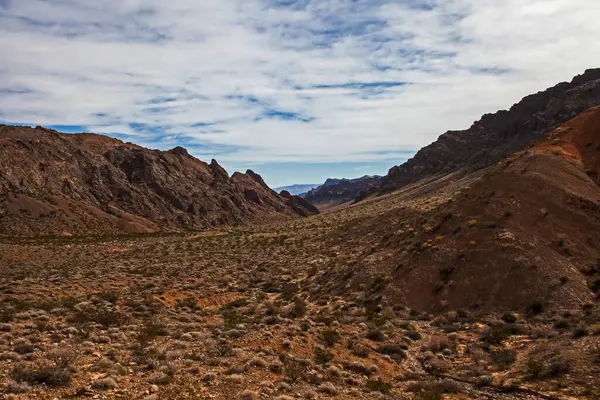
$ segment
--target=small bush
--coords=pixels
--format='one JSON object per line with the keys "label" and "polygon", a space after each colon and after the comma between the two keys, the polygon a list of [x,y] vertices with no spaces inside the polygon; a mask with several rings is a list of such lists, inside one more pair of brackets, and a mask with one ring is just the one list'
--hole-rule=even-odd
{"label": "small bush", "polygon": [[238,395],[237,399],[242,400],[258,400],[259,398],[259,394],[256,392],[249,390],[244,390],[243,392]]}
{"label": "small bush", "polygon": [[365,385],[368,390],[372,392],[379,392],[385,394],[387,394],[391,392],[392,386],[390,383],[385,382],[380,379],[376,380],[368,380]]}
{"label": "small bush", "polygon": [[360,362],[351,362],[344,365],[345,369],[355,372],[362,375],[369,376],[373,373],[372,372],[370,368],[369,368],[364,364]]}
{"label": "small bush", "polygon": [[77,310],[73,316],[72,321],[77,323],[94,322],[107,327],[114,326],[123,326],[128,320],[127,315],[115,309],[111,308],[97,307],[99,308],[87,308],[84,310]]}
{"label": "small bush", "polygon": [[572,362],[556,351],[554,354],[543,354],[545,353],[531,354],[526,361],[526,372],[531,379],[541,379],[559,376],[569,372],[572,367]]}
{"label": "small bush", "polygon": [[462,387],[454,381],[445,380],[438,382],[427,381],[425,382],[420,382],[409,385],[407,391],[416,393],[417,400],[444,400],[444,394],[455,394],[462,393],[463,391]]}
{"label": "small bush", "polygon": [[502,370],[507,368],[515,363],[517,355],[517,352],[513,350],[500,350],[490,354],[492,355],[493,365]]}
{"label": "small bush", "polygon": [[19,394],[26,393],[30,391],[31,391],[31,387],[26,383],[20,383],[13,381],[9,381],[6,386],[6,389],[5,389],[7,393]]}
{"label": "small bush", "polygon": [[570,326],[570,324],[568,320],[566,319],[560,319],[554,323],[554,327],[557,329],[568,329]]}
{"label": "small bush", "polygon": [[121,293],[117,291],[112,290],[109,290],[98,293],[97,294],[98,297],[103,300],[114,304],[117,302],[121,295]]}
{"label": "small bush", "polygon": [[91,383],[91,387],[96,390],[109,390],[114,389],[118,387],[117,383],[114,379],[110,378],[102,378],[104,379],[99,379],[94,381]]}
{"label": "small bush", "polygon": [[414,341],[420,340],[422,337],[420,333],[416,331],[409,330],[404,333],[407,338]]}
{"label": "small bush", "polygon": [[35,348],[32,343],[28,340],[23,338],[20,338],[15,340],[13,347],[15,352],[16,352],[20,354],[28,354],[33,352]]}
{"label": "small bush", "polygon": [[239,313],[234,309],[227,309],[222,312],[222,316],[224,321],[224,329],[230,329],[234,328],[238,325],[248,322],[248,318],[243,315]]}
{"label": "small bush", "polygon": [[47,358],[55,364],[58,368],[65,369],[71,366],[76,362],[79,357],[79,354],[77,350],[70,346],[63,346],[52,350],[48,353]]}
{"label": "small bush", "polygon": [[377,352],[388,355],[397,360],[401,360],[407,357],[405,351],[407,346],[402,345],[398,344],[388,343],[390,344],[385,344],[381,345],[377,348]]}
{"label": "small bush", "polygon": [[322,340],[327,346],[332,347],[340,341],[341,337],[340,335],[337,331],[333,330],[325,330],[327,331],[322,332],[321,337]]}
{"label": "small bush", "polygon": [[314,357],[315,363],[320,364],[325,364],[331,361],[334,357],[333,353],[332,353],[328,350],[321,347],[315,347],[313,350]]}
{"label": "small bush", "polygon": [[578,339],[586,336],[590,333],[589,332],[585,326],[579,326],[573,330],[572,336],[574,339]]}
{"label": "small bush", "polygon": [[45,385],[53,387],[61,387],[70,385],[72,381],[71,373],[66,369],[53,366],[40,366],[32,367],[21,365],[17,365],[13,370],[11,375],[14,380],[18,382],[24,382],[35,385]]}
{"label": "small bush", "polygon": [[291,316],[294,318],[301,318],[305,316],[307,312],[307,307],[306,303],[303,299],[299,298],[295,298],[294,305],[291,312]]}
{"label": "small bush", "polygon": [[449,339],[445,336],[433,336],[427,344],[427,348],[433,352],[439,352],[449,347]]}
{"label": "small bush", "polygon": [[386,337],[384,333],[379,329],[370,329],[368,332],[366,337],[370,340],[378,342],[386,341]]}
{"label": "small bush", "polygon": [[526,311],[529,316],[535,316],[540,314],[544,312],[546,307],[544,303],[540,301],[534,301],[528,306]]}
{"label": "small bush", "polygon": [[353,354],[361,358],[367,358],[369,355],[371,351],[369,347],[359,344],[354,344],[351,346],[351,350]]}
{"label": "small bush", "polygon": [[502,315],[502,320],[507,323],[514,323],[517,321],[517,317],[512,313],[506,313]]}
{"label": "small bush", "polygon": [[200,308],[199,307],[196,298],[189,296],[190,297],[180,298],[176,300],[176,307],[179,308],[188,308],[194,311],[195,311]]}
{"label": "small bush", "polygon": [[142,347],[146,346],[153,341],[156,337],[161,336],[165,336],[169,333],[166,328],[166,323],[161,319],[155,316],[155,317],[145,320],[139,333],[137,338]]}
{"label": "small bush", "polygon": [[301,362],[295,358],[287,355],[280,356],[280,359],[284,366],[284,373],[292,382],[296,382],[303,379],[306,379],[310,369],[309,365],[305,363]]}
{"label": "small bush", "polygon": [[480,340],[488,344],[495,345],[501,344],[503,340],[511,336],[512,335],[523,334],[526,332],[519,325],[512,323],[507,323],[509,324],[497,325],[489,327],[486,333],[481,336]]}

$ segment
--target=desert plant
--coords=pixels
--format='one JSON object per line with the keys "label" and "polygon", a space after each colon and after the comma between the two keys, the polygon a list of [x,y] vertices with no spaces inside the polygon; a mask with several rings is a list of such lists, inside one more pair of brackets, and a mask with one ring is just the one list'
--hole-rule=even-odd
{"label": "desert plant", "polygon": [[499,369],[505,369],[510,366],[516,361],[517,353],[516,351],[512,350],[503,349],[495,352],[491,352],[493,365]]}
{"label": "desert plant", "polygon": [[334,357],[333,353],[328,350],[321,347],[316,347],[312,349],[314,350],[313,351],[315,363],[320,364],[325,364],[331,361]]}
{"label": "desert plant", "polygon": [[321,339],[327,346],[332,347],[337,343],[340,341],[341,337],[339,333],[337,331],[333,330],[327,330],[321,333]]}
{"label": "desert plant", "polygon": [[27,366],[22,364],[18,364],[13,369],[11,375],[14,380],[18,382],[24,382],[36,385],[45,385],[55,387],[67,386],[71,384],[72,376],[69,370],[64,368],[60,368],[56,366],[47,366],[43,365],[39,366]]}
{"label": "desert plant", "polygon": [[300,318],[305,316],[307,312],[307,307],[306,302],[302,299],[297,297],[294,301],[294,305],[291,311],[291,316],[294,318]]}
{"label": "desert plant", "polygon": [[387,394],[391,392],[392,386],[390,383],[385,382],[380,379],[374,380],[371,379],[366,382],[365,387],[369,390],[373,392],[379,392],[383,394]]}
{"label": "desert plant", "polygon": [[47,358],[54,363],[57,367],[62,369],[66,369],[72,366],[76,362],[79,357],[79,353],[73,346],[64,346],[58,347],[48,352]]}

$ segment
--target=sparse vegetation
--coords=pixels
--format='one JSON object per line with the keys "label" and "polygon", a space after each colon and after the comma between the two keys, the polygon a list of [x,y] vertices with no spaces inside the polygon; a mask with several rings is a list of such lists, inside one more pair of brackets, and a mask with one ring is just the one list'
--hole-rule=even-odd
{"label": "sparse vegetation", "polygon": [[[262,221],[266,223],[179,233],[92,237],[0,238],[0,371],[0,394],[9,400],[48,399],[73,397],[170,400],[190,398],[261,399],[334,398],[364,400],[380,398],[421,400],[462,399],[572,398],[594,400],[600,383],[600,308],[591,295],[575,296],[573,291],[585,281],[597,294],[600,267],[593,257],[598,235],[576,241],[561,222],[558,206],[540,217],[540,205],[517,204],[504,189],[476,191],[490,176],[484,175],[476,183],[458,178],[440,193],[433,186],[365,200],[353,206],[306,219]],[[538,224],[556,223],[556,229],[538,244],[547,253],[523,252],[530,237],[520,232],[529,211]],[[570,266],[550,272],[551,256]],[[580,306],[561,304],[561,298],[589,300]],[[572,198],[578,213],[591,206]],[[528,177],[535,168],[519,165],[518,173],[529,167]],[[476,207],[486,201],[485,216]]]}

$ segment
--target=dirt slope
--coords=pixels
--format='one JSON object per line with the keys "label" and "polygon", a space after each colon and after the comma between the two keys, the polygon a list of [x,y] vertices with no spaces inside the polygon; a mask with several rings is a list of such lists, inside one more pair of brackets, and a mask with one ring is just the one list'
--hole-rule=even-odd
{"label": "dirt slope", "polygon": [[552,303],[559,307],[569,307],[591,300],[600,289],[600,191],[597,174],[600,151],[600,107],[591,109],[559,128],[529,149],[514,155],[495,166],[475,174],[452,174],[441,180],[427,181],[409,186],[397,193],[352,207],[344,212],[357,215],[334,233],[333,244],[348,256],[343,265],[335,265],[312,280],[322,286],[318,293],[353,293],[358,298],[382,298],[389,304],[405,304],[415,309],[439,312],[444,310],[464,308],[492,310],[505,309],[531,309]]}
{"label": "dirt slope", "polygon": [[499,111],[494,114],[487,114],[465,131],[450,131],[440,136],[437,141],[423,148],[411,159],[402,165],[393,167],[385,178],[379,193],[387,193],[429,176],[442,175],[462,169],[474,170],[492,165],[512,154],[522,150],[534,141],[541,138],[553,129],[573,118],[588,108],[600,105],[600,69],[589,69],[582,75],[576,77],[569,83],[561,83],[542,92],[528,96],[508,110]]}
{"label": "dirt slope", "polygon": [[213,226],[242,224],[254,220],[275,217],[296,217],[300,215],[311,215],[311,211],[288,206],[289,199],[284,199],[268,188],[260,176],[251,171],[244,174],[236,173],[231,177],[214,159],[209,165],[189,155],[185,149],[179,147],[165,152],[147,149],[107,137],[93,134],[67,135],[43,128],[0,126],[0,234],[18,235],[94,234],[128,232],[154,232],[160,230],[197,229]]}

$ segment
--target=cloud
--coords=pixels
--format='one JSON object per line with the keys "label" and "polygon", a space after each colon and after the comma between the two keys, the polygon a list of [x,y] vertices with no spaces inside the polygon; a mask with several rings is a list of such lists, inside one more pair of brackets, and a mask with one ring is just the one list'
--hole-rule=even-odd
{"label": "cloud", "polygon": [[15,123],[80,126],[90,131],[115,135],[151,147],[166,148],[182,144],[205,160],[214,156],[230,164],[288,162],[373,162],[396,159],[400,161],[447,130],[466,128],[483,113],[507,108],[525,95],[545,88],[600,64],[600,27],[595,18],[600,14],[600,2],[593,0],[317,0],[286,1],[264,0],[105,0],[97,3],[81,0],[0,0],[0,120]]}

